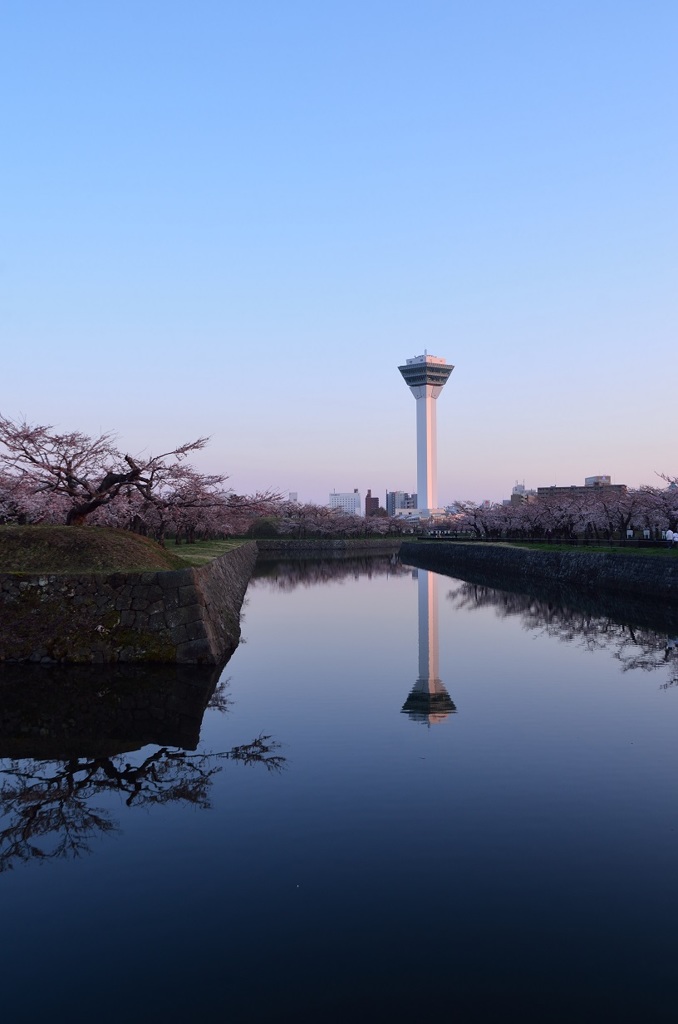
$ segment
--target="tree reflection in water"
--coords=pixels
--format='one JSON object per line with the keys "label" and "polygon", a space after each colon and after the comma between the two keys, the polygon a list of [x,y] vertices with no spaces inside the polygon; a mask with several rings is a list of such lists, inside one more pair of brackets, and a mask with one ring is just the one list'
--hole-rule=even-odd
{"label": "tree reflection in water", "polygon": [[118,792],[128,807],[170,804],[190,804],[204,810],[210,808],[209,793],[212,777],[222,770],[222,762],[231,760],[247,765],[262,764],[270,771],[279,771],[285,762],[270,737],[261,735],[253,741],[219,753],[191,753],[178,749],[159,748],[134,764],[126,756],[74,758],[65,761],[7,760],[0,769],[3,779],[0,785],[0,808],[6,824],[0,831],[0,871],[10,869],[19,861],[76,857],[90,852],[90,844],[99,834],[120,831],[107,810],[92,804],[104,792]]}
{"label": "tree reflection in water", "polygon": [[654,630],[645,625],[639,626],[618,620],[623,617],[622,605],[617,608],[615,616],[595,612],[588,602],[578,607],[574,604],[561,604],[553,600],[523,593],[505,591],[475,583],[463,582],[446,596],[456,608],[471,610],[492,606],[500,617],[519,616],[525,629],[537,630],[564,642],[578,642],[588,651],[607,649],[621,665],[622,671],[637,670],[647,671],[666,670],[669,678],[660,687],[666,689],[678,685],[678,637]]}
{"label": "tree reflection in water", "polygon": [[226,680],[219,680],[219,669],[190,666],[131,666],[105,670],[100,666],[42,668],[38,666],[6,665],[0,673],[0,871],[10,869],[20,862],[51,860],[86,855],[97,837],[120,830],[109,810],[98,804],[99,799],[116,793],[128,808],[180,804],[209,809],[211,781],[228,760],[246,765],[260,764],[270,771],[279,771],[285,762],[271,736],[261,735],[252,741],[221,752],[196,751],[205,708],[225,714],[230,707]]}
{"label": "tree reflection in water", "polygon": [[312,587],[323,583],[334,582],[344,579],[356,579],[366,576],[370,578],[378,576],[398,575],[402,576],[411,574],[411,569],[400,564],[395,555],[387,555],[356,557],[340,554],[334,557],[297,559],[265,558],[260,555],[250,585],[251,587],[266,586],[286,591],[292,591],[300,587]]}

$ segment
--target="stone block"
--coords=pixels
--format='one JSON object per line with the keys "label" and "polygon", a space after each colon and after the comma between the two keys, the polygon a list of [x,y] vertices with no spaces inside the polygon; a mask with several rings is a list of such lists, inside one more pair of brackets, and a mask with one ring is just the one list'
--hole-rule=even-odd
{"label": "stone block", "polygon": [[192,577],[190,568],[180,570],[169,570],[165,572],[160,572],[156,574],[157,578],[157,582],[164,591],[172,589],[177,589],[189,583]]}
{"label": "stone block", "polygon": [[186,642],[188,639],[186,626],[182,624],[172,628],[170,633],[172,642],[176,645]]}
{"label": "stone block", "polygon": [[148,620],[147,627],[150,632],[158,632],[166,629],[165,612],[156,612],[148,616]]}
{"label": "stone block", "polygon": [[126,646],[119,650],[117,660],[121,662],[132,662],[138,660],[138,653],[134,647]]}
{"label": "stone block", "polygon": [[184,625],[195,620],[198,616],[197,606],[193,605],[179,608],[166,610],[165,615],[165,620],[168,626],[172,628],[180,625]]}
{"label": "stone block", "polygon": [[187,586],[183,586],[178,589],[179,602],[180,606],[193,605],[197,603],[198,599],[198,592],[196,587],[192,584]]}
{"label": "stone block", "polygon": [[178,589],[165,591],[163,593],[164,595],[162,599],[163,605],[166,611],[175,608],[179,607],[180,602],[179,601]]}
{"label": "stone block", "polygon": [[190,663],[194,664],[198,663],[211,664],[215,662],[206,639],[189,641],[178,645],[176,659],[178,663]]}
{"label": "stone block", "polygon": [[206,632],[205,625],[201,619],[195,619],[194,621],[190,622],[185,625],[187,639],[191,641],[201,639],[206,637]]}

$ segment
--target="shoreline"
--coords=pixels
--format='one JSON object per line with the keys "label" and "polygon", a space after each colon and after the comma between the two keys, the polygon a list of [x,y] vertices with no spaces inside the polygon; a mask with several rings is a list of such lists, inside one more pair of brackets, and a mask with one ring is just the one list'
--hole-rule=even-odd
{"label": "shoreline", "polygon": [[345,555],[395,554],[399,552],[402,541],[400,537],[395,538],[331,539],[260,539],[256,541],[259,560],[296,557],[341,557]]}
{"label": "shoreline", "polygon": [[485,542],[449,543],[442,541],[403,541],[400,550],[400,558],[407,563],[452,575],[460,575],[474,583],[473,575],[483,575],[482,582],[491,577],[493,586],[501,588],[500,579],[506,579],[507,586],[520,584],[527,589],[534,583],[546,583],[575,588],[590,597],[598,593],[667,602],[678,608],[678,559],[663,559],[634,553],[632,557],[616,552],[556,551],[534,550]]}
{"label": "shoreline", "polygon": [[625,604],[637,622],[661,621],[667,627],[678,627],[678,560],[635,555],[631,558],[617,552],[545,551],[481,542],[408,541],[397,537],[335,540],[264,539],[244,543],[198,568],[134,572],[53,574],[0,574],[0,664],[158,664],[223,665],[240,640],[240,608],[257,563],[281,560],[338,559],[398,554],[403,563],[499,590],[549,593],[556,599],[583,602],[593,611],[596,602]]}

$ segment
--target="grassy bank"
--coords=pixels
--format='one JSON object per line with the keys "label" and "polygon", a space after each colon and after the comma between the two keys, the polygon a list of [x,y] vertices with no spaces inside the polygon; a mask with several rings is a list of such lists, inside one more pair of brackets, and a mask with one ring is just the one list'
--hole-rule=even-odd
{"label": "grassy bank", "polygon": [[51,526],[1,526],[0,531],[0,572],[18,574],[47,574],[100,573],[169,570],[202,565],[235,546],[243,541],[201,541],[194,544],[176,546],[171,542],[165,549],[152,540],[127,531],[101,527]]}
{"label": "grassy bank", "polygon": [[526,550],[561,551],[610,554],[622,555],[632,557],[641,557],[678,558],[678,548],[658,547],[641,548],[622,545],[584,545],[537,543],[526,545],[519,542],[510,542],[504,546],[517,547]]}
{"label": "grassy bank", "polygon": [[190,544],[175,545],[173,541],[168,541],[166,550],[180,559],[183,566],[187,565],[197,567],[205,564],[215,558],[243,544],[244,540],[240,538],[234,539],[196,541]]}
{"label": "grassy bank", "polygon": [[461,540],[446,538],[437,541],[427,537],[421,537],[415,539],[416,543],[432,545],[440,544],[461,545],[484,547],[492,546],[501,548],[555,552],[572,552],[600,554],[611,554],[638,557],[678,558],[678,546],[671,549],[665,546],[639,547],[628,544],[585,544],[532,541],[528,543],[517,540],[513,541],[487,540]]}

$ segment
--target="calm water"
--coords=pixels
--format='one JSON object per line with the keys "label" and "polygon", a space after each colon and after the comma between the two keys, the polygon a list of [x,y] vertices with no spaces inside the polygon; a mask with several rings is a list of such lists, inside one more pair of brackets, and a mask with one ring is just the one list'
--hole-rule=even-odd
{"label": "calm water", "polygon": [[263,566],[247,593],[242,644],[225,669],[215,695],[209,674],[137,675],[4,673],[0,729],[2,966],[1,1005],[5,1020],[179,1021],[204,1016],[233,1021],[491,1020],[675,1020],[678,919],[678,652],[670,630],[627,627],[624,617],[560,607],[551,600],[508,594],[382,561]]}

